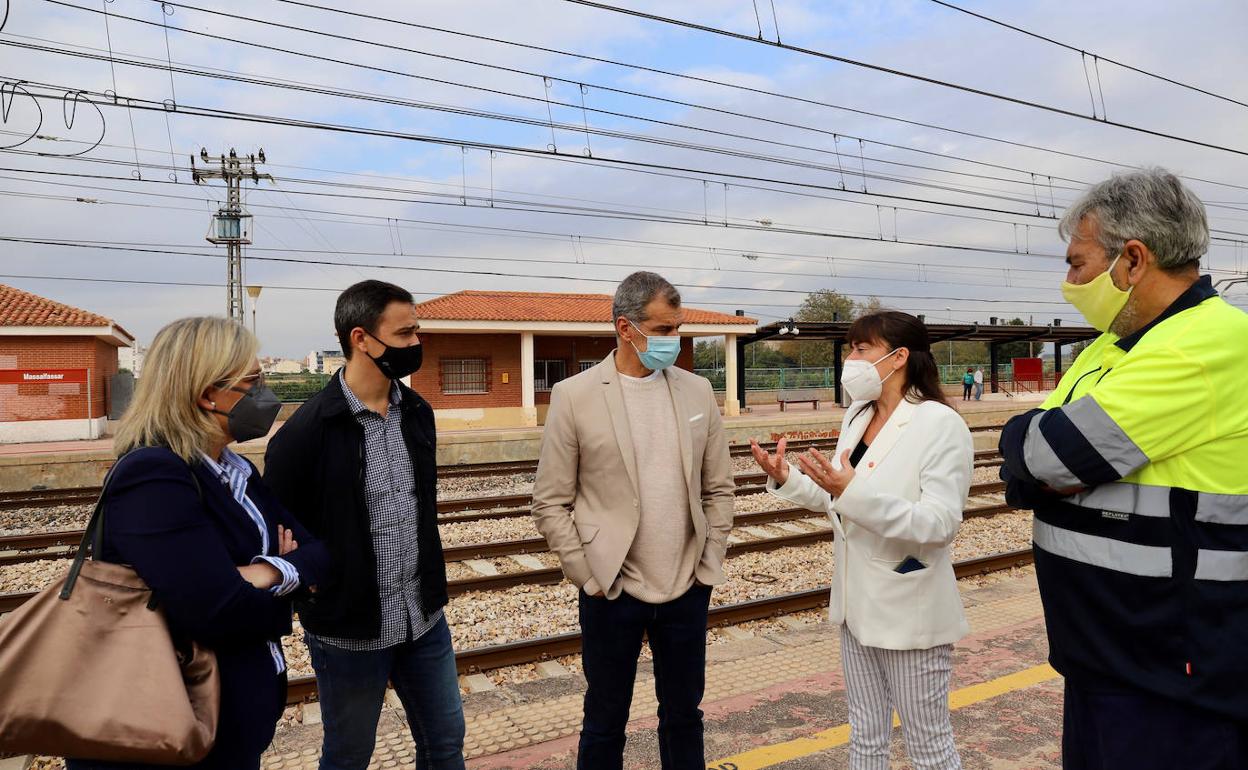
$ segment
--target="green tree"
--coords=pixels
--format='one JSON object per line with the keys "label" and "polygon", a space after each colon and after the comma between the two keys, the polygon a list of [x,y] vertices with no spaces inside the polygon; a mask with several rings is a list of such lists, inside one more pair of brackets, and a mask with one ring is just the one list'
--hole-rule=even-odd
{"label": "green tree", "polygon": [[811,322],[852,321],[859,313],[859,306],[852,299],[833,290],[821,289],[807,295],[793,317],[795,321]]}
{"label": "green tree", "polygon": [[[1024,341],[1022,342],[1014,342],[1002,344],[998,346],[998,353],[999,361],[1003,364],[1009,363],[1012,358],[1016,358],[1029,357],[1031,352],[1031,343]],[[1020,318],[1014,318],[1007,322],[1007,325],[1016,326],[1023,326],[1027,323]]]}
{"label": "green tree", "polygon": [[712,369],[722,367],[724,363],[724,343],[722,339],[716,338],[700,339],[695,342],[694,349],[694,369]]}
{"label": "green tree", "polygon": [[[860,303],[833,290],[821,289],[807,295],[793,317],[796,322],[849,322],[864,314],[882,309],[882,304],[876,296]],[[831,367],[834,363],[834,345],[827,341],[803,341],[799,338],[779,343],[779,348],[787,358],[804,367]]]}

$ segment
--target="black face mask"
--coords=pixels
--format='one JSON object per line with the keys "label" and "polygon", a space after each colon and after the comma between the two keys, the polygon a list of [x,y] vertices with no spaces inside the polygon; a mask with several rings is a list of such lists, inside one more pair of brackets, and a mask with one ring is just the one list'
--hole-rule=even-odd
{"label": "black face mask", "polygon": [[419,344],[403,347],[394,347],[385,343],[366,330],[366,334],[385,346],[385,352],[378,357],[369,356],[383,374],[391,380],[402,379],[414,373],[420,369],[423,361],[423,345]]}
{"label": "black face mask", "polygon": [[262,437],[268,434],[281,408],[280,400],[273,391],[266,386],[255,386],[249,390],[234,388],[229,389],[244,394],[228,413],[213,409],[209,411],[227,416],[229,432],[235,441],[243,442]]}

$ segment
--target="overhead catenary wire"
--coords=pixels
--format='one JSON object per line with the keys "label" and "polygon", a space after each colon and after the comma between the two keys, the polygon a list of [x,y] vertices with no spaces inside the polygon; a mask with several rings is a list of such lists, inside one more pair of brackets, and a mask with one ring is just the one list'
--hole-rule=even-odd
{"label": "overhead catenary wire", "polygon": [[[888,244],[1022,257],[1062,259],[1062,255],[1037,252],[1024,253],[1014,249],[892,238],[825,231],[735,223],[728,223],[729,228],[833,238],[857,242],[872,242]],[[516,206],[501,205],[494,208],[498,211],[522,211],[563,214],[575,216],[593,216],[630,221],[643,221],[707,227],[700,217],[650,217],[619,211],[601,210],[597,213],[582,211],[564,211],[548,212]],[[411,203],[460,207],[457,203],[403,199],[391,197],[342,193],[321,193],[316,191],[289,189],[290,194],[318,197],[375,202]],[[174,183],[161,180],[132,180],[128,178],[75,172],[58,172],[0,167],[0,171],[21,171],[47,176],[128,182],[140,181],[145,184],[194,186],[185,182]],[[114,192],[127,192],[114,188],[99,188]],[[560,239],[567,238],[569,234],[558,234]],[[507,199],[495,199],[501,203],[507,204]],[[721,224],[715,224],[716,230],[726,226]],[[287,181],[317,181],[285,179]],[[445,197],[459,197],[443,193]],[[339,213],[350,216],[364,215]],[[184,196],[169,196],[184,199]]]}
{"label": "overhead catenary wire", "polygon": [[1095,61],[1103,61],[1135,73],[1216,99],[1243,107],[1248,107],[1248,103],[1235,98],[1214,92],[1208,89],[1126,63],[1099,53],[1093,53],[1053,38],[1004,21],[954,4],[945,0],[931,0],[929,1],[955,11],[1082,55],[1094,56]]}
{"label": "overhead catenary wire", "polygon": [[[983,253],[1018,255],[1018,250],[891,238],[883,239],[873,236],[780,226],[774,223],[770,225],[754,224],[747,222],[714,223],[715,228],[812,236],[855,241],[865,241]],[[592,209],[588,207],[561,207],[553,211],[534,208],[526,202],[516,205],[507,205],[507,200],[495,198],[493,210],[556,214],[564,216],[585,217],[623,221],[640,221],[690,226],[709,227],[700,217],[688,217],[643,215],[623,210]],[[324,193],[307,190],[289,190],[290,194],[381,202],[407,203],[462,207],[458,202],[421,200],[339,193]],[[13,171],[61,176],[129,182],[128,178],[66,172],[52,172],[0,167],[0,171]],[[1055,254],[1039,254],[1032,252],[1034,256],[1061,257]],[[175,184],[157,180],[157,184]]]}
{"label": "overhead catenary wire", "polygon": [[[598,157],[591,159],[572,154],[456,138],[416,134],[386,129],[321,122],[302,119],[225,110],[218,108],[183,105],[181,112],[190,115],[271,125],[408,140],[462,148],[468,146],[480,149],[542,158],[566,162],[588,164],[608,167],[634,169],[642,173],[653,173],[657,171],[673,171],[737,179],[744,179],[790,185],[800,188],[837,191],[835,187],[719,171],[617,158]],[[1007,210],[949,202],[933,202],[941,205],[1027,217],[1035,217],[1034,212]],[[164,110],[163,106],[150,100],[128,98],[125,108],[152,111]],[[932,201],[885,193],[872,193],[884,198],[922,202]],[[40,83],[36,85],[60,91],[66,87],[56,84]],[[117,102],[93,103],[94,106],[121,107]],[[60,99],[59,95],[37,94],[38,99]],[[78,90],[79,95],[100,97],[96,92]],[[32,86],[37,84],[33,81],[25,81]],[[1042,215],[1040,219],[1053,219]],[[700,177],[689,181],[701,181]]]}
{"label": "overhead catenary wire", "polygon": [[[568,131],[576,130],[625,140],[797,167],[829,173],[835,171],[843,177],[846,171],[841,165],[838,151],[652,118],[631,113],[590,108],[590,111],[692,131],[769,144],[837,157],[837,167],[783,156],[768,155],[650,135],[591,126],[584,122],[581,126],[554,121],[549,114],[546,120],[509,114],[415,101],[399,97],[330,88],[322,85],[255,76],[249,74],[182,66],[175,70],[181,74],[220,79],[260,86],[307,92],[419,109],[432,110],[485,119],[499,120]],[[348,62],[344,60],[195,31],[174,28],[192,34],[199,34],[234,43],[397,75],[479,90],[520,99],[544,101],[535,97],[407,73],[393,69]],[[864,161],[888,165],[1030,187],[1032,183],[1027,179],[1013,179],[862,155],[863,139],[859,138],[860,156],[864,163],[861,173],[848,169],[849,174],[907,185],[928,186],[897,175],[867,174]],[[0,40],[0,44],[49,53],[103,61],[105,57],[77,51]],[[109,63],[153,69],[165,69],[166,65],[110,56]],[[999,194],[990,194],[963,189],[962,194],[984,196],[1024,204],[1028,199]],[[824,189],[844,191],[849,194],[879,197],[880,193],[867,191],[864,181],[862,190],[824,185]],[[1037,173],[998,164],[982,164],[1021,174],[1031,175]],[[551,141],[546,148],[553,154],[571,156],[559,152],[557,144]],[[868,139],[864,141],[894,148],[907,149],[902,146]],[[939,153],[915,150],[926,154],[947,159],[964,160]],[[1050,189],[1073,191],[1080,189],[1059,185],[1050,185]],[[1020,211],[1011,213],[1047,218],[1052,216]],[[919,202],[933,202],[927,199],[889,195]],[[115,15],[115,17],[144,23],[144,20]],[[1058,176],[1059,181],[1083,182]],[[772,180],[778,184],[789,184],[784,180]],[[44,0],[60,4],[58,0]],[[740,113],[733,113],[743,117],[750,117]],[[576,105],[562,104],[568,108]]]}
{"label": "overhead catenary wire", "polygon": [[[968,264],[956,265],[929,264],[907,260],[847,257],[841,255],[769,250],[752,248],[748,249],[643,239],[556,232],[531,228],[509,227],[385,216],[352,212],[302,208],[302,212],[349,218],[315,220],[329,223],[386,227],[401,223],[420,229],[467,234],[477,231],[488,233],[494,237],[526,238],[559,241],[574,239],[579,243],[589,242],[621,247],[651,249],[701,255],[709,252],[726,256],[736,255],[750,259],[772,259],[782,261],[802,261],[825,264],[831,261],[926,269],[1001,269],[994,266]],[[125,201],[114,201],[78,195],[47,195],[34,193],[0,190],[0,194],[83,203],[140,207],[200,213],[200,208]],[[144,191],[128,191],[110,187],[74,184],[76,190],[113,192],[154,198],[193,201],[201,199]],[[67,183],[0,175],[0,179],[59,186],[72,186]],[[249,206],[256,209],[273,208],[292,220],[285,205],[253,203]],[[1056,255],[1010,252],[1011,257],[1052,260]],[[1007,269],[1013,272],[1056,274],[1051,270],[1013,267]],[[374,223],[354,221],[360,219],[378,220]]]}
{"label": "overhead catenary wire", "polygon": [[[553,105],[575,109],[578,105],[567,102],[552,101],[549,96],[549,82],[553,79],[582,89],[587,88],[781,126],[813,132],[828,136],[868,142],[880,146],[948,160],[955,160],[1022,174],[1039,173],[999,163],[994,163],[856,135],[685,100],[597,83],[560,77],[541,72],[486,62],[322,30],[166,0],[167,5],[248,23],[253,23],[365,45],[505,72],[544,80],[547,93],[545,98],[538,97],[382,68],[357,62],[348,62],[292,49],[286,49],[239,39],[235,36],[226,37],[179,27],[183,33],[218,39],[222,41],[368,69],[532,101],[542,101],[546,104],[548,121],[554,123],[549,109]],[[582,101],[580,110],[683,128],[760,141],[768,140],[626,113],[585,106]],[[807,147],[779,142],[770,142],[779,145],[826,153],[828,149]],[[44,0],[91,13],[95,10],[57,0]],[[1087,182],[1054,175],[1059,180],[1083,184]],[[139,23],[147,23],[142,18],[115,16]],[[1016,183],[1025,183],[1018,180],[1007,180]]]}
{"label": "overhead catenary wire", "polygon": [[563,0],[568,3],[598,10],[622,14],[655,22],[761,45],[765,45],[812,57],[844,64],[954,90],[1081,120],[1086,120],[1146,135],[1241,156],[1248,156],[1248,149],[1232,147],[1135,125],[1084,114],[1076,111],[932,77],[858,60],[824,51],[764,39],[759,40],[744,34],[699,23],[589,0]]}
{"label": "overhead catenary wire", "polygon": [[[617,285],[621,278],[513,273],[502,271],[477,270],[407,265],[370,264],[286,257],[254,256],[248,258],[257,261],[346,267],[356,267],[491,277],[584,282]],[[66,239],[45,239],[0,235],[0,241],[36,245],[179,256],[214,258],[226,258],[224,254],[217,252],[199,252],[131,245],[121,246],[105,243],[73,241]],[[925,295],[908,295],[877,293],[837,292],[842,295],[852,297],[902,299],[931,299],[947,301],[965,301],[998,304],[1065,305],[1065,301]],[[678,288],[777,294],[810,294],[810,289],[789,289],[785,288],[673,282]]]}
{"label": "overhead catenary wire", "polygon": [[[406,177],[398,177],[295,165],[271,163],[273,167],[288,168],[325,173],[419,183],[436,186],[454,187],[458,189],[465,189],[467,185],[454,185],[426,180],[416,180]],[[864,206],[870,208],[876,205],[868,202],[852,200],[831,195],[792,191],[757,185],[744,184],[738,181],[734,185],[740,188],[834,201],[851,205]],[[985,222],[1010,224],[1010,221],[972,214],[915,208],[904,206],[888,206],[896,211],[902,211]],[[704,197],[702,212],[705,221],[706,209],[705,195],[707,180],[690,177],[678,174],[665,174],[655,171],[649,171],[644,173],[659,174],[673,178],[701,182]],[[1221,208],[1235,211],[1248,212],[1248,208],[1242,207],[1225,202],[1206,202],[1206,206],[1212,208]],[[543,193],[536,197],[594,202],[599,203],[603,202],[579,196],[574,197],[553,195]],[[80,161],[117,165],[122,162],[114,159],[94,157],[78,157]],[[0,152],[8,152],[13,154],[43,156],[43,153],[21,149],[11,150],[0,149]],[[1248,233],[1225,230],[1214,227],[1211,232],[1234,236],[1248,237]],[[143,164],[147,168],[171,170],[175,167],[154,163]],[[40,135],[44,139],[62,141],[77,141],[49,135]],[[138,148],[144,152],[156,154],[165,151],[146,148]],[[105,147],[129,149],[124,145],[100,144]],[[520,194],[525,193],[499,188],[498,192],[514,192]],[[0,130],[0,134],[15,134],[20,133]],[[1051,200],[1051,205],[1056,213],[1056,203]],[[470,189],[488,189],[474,186]],[[648,209],[657,207],[640,206]],[[49,157],[66,157],[58,155]],[[493,163],[491,156],[491,168]]]}
{"label": "overhead catenary wire", "polygon": [[[549,76],[542,73],[497,65],[354,37],[215,10],[166,0],[167,5],[248,22],[257,23],[425,56],[443,59],[520,74],[549,81]],[[398,70],[359,63],[240,39],[236,36],[227,37],[185,28],[173,28],[185,33],[297,56],[302,56],[324,61],[498,94],[531,101],[544,101],[536,97],[409,73]],[[835,139],[839,134],[821,128],[793,123],[711,106],[592,83],[594,88],[699,109],[832,135]],[[839,135],[884,146],[904,150],[1026,174],[1041,174],[1047,177],[1083,184],[1088,184],[1079,180],[932,151],[846,134]],[[693,130],[705,131],[758,141],[771,141],[758,137],[751,137],[694,126],[690,126],[614,111],[590,108],[591,111]],[[60,0],[44,0],[59,5],[93,13],[97,11]],[[931,168],[884,159],[872,158],[877,162],[922,168]],[[945,173],[974,177],[970,173],[946,169],[930,169]],[[114,15],[142,25],[152,23],[139,18]],[[550,100],[548,93],[545,100],[552,131],[555,123],[549,113]],[[560,78],[562,82],[584,87],[580,81]],[[803,149],[826,153],[831,151],[821,148],[804,147]],[[1027,184],[1026,180],[1007,180],[1000,180],[1016,184]],[[573,103],[558,103],[564,107],[577,108]],[[783,146],[799,146],[789,143],[770,142]],[[564,130],[572,130],[574,126],[560,126]],[[549,147],[557,147],[552,141]],[[584,111],[585,107],[583,103],[579,106]]]}
{"label": "overhead catenary wire", "polygon": [[[279,3],[353,17],[528,50],[605,64],[723,88],[805,104],[942,132],[950,134],[1063,157],[1123,168],[1139,169],[1144,168],[1137,165],[981,133],[847,106],[758,87],[607,57],[457,30],[338,7],[327,6],[302,0],[277,0]],[[1237,189],[1248,190],[1248,186],[1186,175],[1179,175],[1184,180]]]}

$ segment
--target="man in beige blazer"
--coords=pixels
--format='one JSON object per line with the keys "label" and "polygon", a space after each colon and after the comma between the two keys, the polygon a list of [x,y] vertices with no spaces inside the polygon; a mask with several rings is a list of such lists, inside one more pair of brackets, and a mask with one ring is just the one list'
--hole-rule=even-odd
{"label": "man in beige blazer", "polygon": [[655,273],[637,272],[624,279],[614,295],[613,308],[618,346],[601,364],[555,385],[547,417],[533,497],[535,524],[559,557],[566,577],[578,587],[584,673],[588,682],[577,765],[582,770],[621,769],[637,662],[644,634],[652,649],[659,704],[658,746],[663,770],[704,769],[701,701],[704,687],[706,621],[712,585],[724,582],[722,565],[733,520],[734,479],[720,412],[709,381],[673,366],[679,351],[680,295],[670,283]]}

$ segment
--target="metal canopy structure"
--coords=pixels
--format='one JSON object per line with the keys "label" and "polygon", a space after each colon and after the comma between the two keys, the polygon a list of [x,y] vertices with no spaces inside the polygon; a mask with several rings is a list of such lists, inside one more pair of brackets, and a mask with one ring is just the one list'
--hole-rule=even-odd
{"label": "metal canopy structure", "polygon": [[[1006,343],[1034,341],[1055,343],[1055,372],[1062,371],[1061,346],[1096,339],[1101,333],[1094,328],[1085,326],[1062,326],[1057,319],[1052,325],[1038,326],[1029,325],[937,323],[924,322],[932,343],[951,341],[973,341],[989,343],[991,378],[991,392],[999,392],[998,375],[998,346]],[[813,322],[781,321],[761,327],[754,334],[737,337],[737,360],[745,361],[745,345],[769,340],[796,341],[813,340],[834,342],[834,382],[835,398],[839,403],[841,396],[842,344],[846,343],[851,321]],[[737,393],[745,393],[745,374],[743,366],[737,373]]]}

